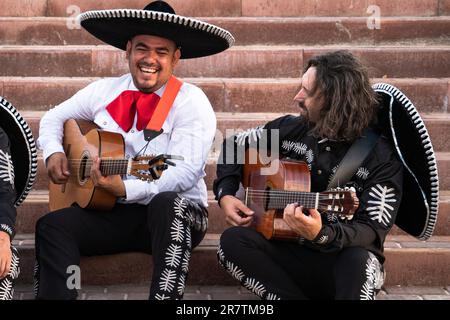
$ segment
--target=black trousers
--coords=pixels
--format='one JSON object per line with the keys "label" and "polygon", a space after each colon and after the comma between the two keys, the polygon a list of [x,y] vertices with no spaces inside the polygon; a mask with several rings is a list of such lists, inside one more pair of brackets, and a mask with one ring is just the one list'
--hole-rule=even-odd
{"label": "black trousers", "polygon": [[10,270],[6,277],[0,280],[0,300],[12,300],[14,292],[14,283],[17,279],[20,273],[19,261],[19,257],[18,252],[16,248],[11,246],[12,257]]}
{"label": "black trousers", "polygon": [[242,285],[263,299],[341,299],[359,299],[366,300],[373,299],[383,283],[384,277],[382,266],[374,255],[363,248],[357,247],[346,248],[340,252],[324,253],[294,243],[282,241],[269,241],[253,229],[242,227],[231,227],[222,234],[218,251],[218,258],[221,265],[236,279],[240,281]]}
{"label": "black trousers", "polygon": [[[205,208],[172,192],[164,192],[155,196],[148,206],[133,204],[118,204],[110,211],[106,212],[86,210],[76,206],[52,212],[41,218],[36,225],[36,251],[35,290],[38,299],[75,299],[78,291],[67,283],[75,265],[79,266],[81,256],[93,256],[135,251],[149,253],[153,259],[153,271],[149,299],[181,299],[183,296],[191,250],[200,243],[206,233],[207,223],[207,212]],[[80,270],[82,280],[83,270]]]}

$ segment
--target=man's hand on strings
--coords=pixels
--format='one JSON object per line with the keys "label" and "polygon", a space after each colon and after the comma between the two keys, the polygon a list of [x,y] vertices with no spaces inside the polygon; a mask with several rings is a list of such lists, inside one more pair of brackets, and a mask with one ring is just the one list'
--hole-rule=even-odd
{"label": "man's hand on strings", "polygon": [[288,224],[290,228],[301,236],[308,240],[312,240],[316,238],[320,231],[322,227],[321,214],[315,209],[308,209],[309,215],[305,215],[302,211],[303,207],[297,203],[293,203],[288,205],[284,210],[283,220]]}
{"label": "man's hand on strings", "polygon": [[220,206],[224,211],[226,216],[226,220],[230,225],[235,226],[246,226],[244,227],[250,226],[253,219],[254,212],[249,208],[241,201],[235,197],[230,195],[225,195],[220,200]]}
{"label": "man's hand on strings", "polygon": [[90,176],[95,187],[103,188],[110,193],[117,197],[122,197],[126,196],[126,191],[125,186],[120,176],[120,175],[103,176],[100,171],[100,160],[97,155],[92,159],[93,163],[91,169]]}
{"label": "man's hand on strings", "polygon": [[65,154],[61,152],[55,152],[48,157],[46,163],[48,175],[53,183],[58,184],[62,184],[67,183],[70,175],[68,162],[67,158]]}

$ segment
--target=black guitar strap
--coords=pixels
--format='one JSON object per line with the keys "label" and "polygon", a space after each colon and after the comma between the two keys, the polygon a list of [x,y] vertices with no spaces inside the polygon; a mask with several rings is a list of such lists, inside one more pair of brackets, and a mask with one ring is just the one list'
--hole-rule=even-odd
{"label": "black guitar strap", "polygon": [[341,161],[337,170],[332,179],[328,185],[327,190],[334,188],[343,186],[353,177],[356,172],[358,168],[368,155],[375,145],[380,135],[376,133],[371,129],[366,129],[361,137],[354,142],[347,152],[344,157]]}

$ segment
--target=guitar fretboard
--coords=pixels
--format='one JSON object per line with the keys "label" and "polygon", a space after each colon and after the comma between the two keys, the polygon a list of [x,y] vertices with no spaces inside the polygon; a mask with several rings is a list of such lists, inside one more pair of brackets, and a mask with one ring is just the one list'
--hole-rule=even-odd
{"label": "guitar fretboard", "polygon": [[246,195],[253,201],[257,201],[263,204],[263,205],[267,210],[274,209],[284,209],[288,205],[293,203],[297,203],[301,204],[304,208],[311,208],[317,209],[319,201],[320,193],[310,192],[287,191],[283,190],[253,190],[248,188],[246,191]]}
{"label": "guitar fretboard", "polygon": [[[101,159],[100,164],[100,171],[104,176],[115,175],[123,175],[127,173],[128,165],[128,159]],[[92,160],[84,160],[84,176],[89,178],[91,169],[93,164]],[[81,164],[83,167],[83,159]]]}
{"label": "guitar fretboard", "polygon": [[118,174],[122,175],[126,173],[128,164],[128,159],[102,159],[100,163],[100,170],[104,176],[113,175],[118,175]]}

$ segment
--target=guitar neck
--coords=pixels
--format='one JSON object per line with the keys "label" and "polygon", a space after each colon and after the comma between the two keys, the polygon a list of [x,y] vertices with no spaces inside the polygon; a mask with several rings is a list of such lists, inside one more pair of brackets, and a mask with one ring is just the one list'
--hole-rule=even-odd
{"label": "guitar neck", "polygon": [[301,204],[304,208],[313,209],[318,209],[319,205],[319,199],[320,193],[314,192],[284,191],[286,190],[262,190],[258,191],[247,188],[245,195],[253,199],[258,198],[265,199],[265,205],[266,209],[284,209],[288,205],[293,203],[297,203]]}
{"label": "guitar neck", "polygon": [[[116,175],[122,175],[127,174],[129,161],[128,159],[100,159],[100,172],[101,172],[103,176]],[[88,177],[91,170],[92,165],[92,161],[87,161],[86,163],[86,167],[85,172]]]}
{"label": "guitar neck", "polygon": [[268,208],[271,209],[284,209],[288,205],[294,203],[298,203],[307,209],[318,209],[319,205],[319,193],[288,191],[277,191],[279,190],[273,192],[269,199]]}

